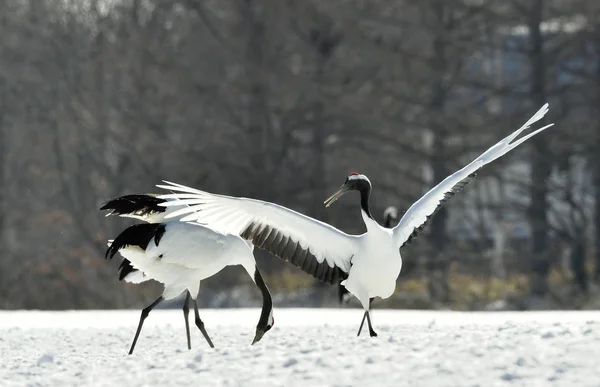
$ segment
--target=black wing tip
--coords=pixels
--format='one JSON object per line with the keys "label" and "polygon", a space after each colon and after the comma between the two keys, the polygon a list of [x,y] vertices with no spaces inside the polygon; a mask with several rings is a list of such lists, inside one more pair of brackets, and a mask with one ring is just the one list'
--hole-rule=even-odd
{"label": "black wing tip", "polygon": [[144,250],[153,238],[157,246],[166,230],[166,225],[161,223],[142,223],[133,225],[127,228],[116,237],[108,248],[105,254],[105,259],[112,259],[119,250],[128,246],[137,246]]}
{"label": "black wing tip", "polygon": [[119,209],[120,208],[122,208],[125,202],[131,202],[129,198],[132,195],[126,195],[116,198],[112,199],[106,202],[104,202],[100,208],[100,210],[111,210],[115,211]]}
{"label": "black wing tip", "polygon": [[100,210],[112,210],[108,215],[117,215],[130,214],[138,212],[142,215],[157,212],[165,212],[167,208],[159,205],[167,200],[158,198],[155,194],[130,194],[115,198],[104,203],[100,208]]}
{"label": "black wing tip", "polygon": [[121,249],[119,248],[125,247],[123,246],[117,246],[115,242],[117,242],[118,241],[114,240],[113,241],[107,249],[105,253],[105,259],[112,259],[116,253]]}
{"label": "black wing tip", "polygon": [[118,242],[116,238],[107,249],[105,255],[105,259],[112,259],[117,252],[121,249],[129,245],[125,243],[121,243],[124,241],[120,240]]}

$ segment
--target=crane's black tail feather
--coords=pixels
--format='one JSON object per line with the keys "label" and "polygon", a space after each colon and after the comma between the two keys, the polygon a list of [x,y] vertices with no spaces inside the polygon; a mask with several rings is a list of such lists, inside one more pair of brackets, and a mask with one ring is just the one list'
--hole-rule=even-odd
{"label": "crane's black tail feather", "polygon": [[165,225],[158,223],[143,223],[130,226],[118,235],[107,249],[105,257],[107,259],[112,259],[113,257],[119,250],[128,246],[137,246],[144,250],[145,250],[150,241],[154,238],[155,244],[158,245],[165,231]]}
{"label": "crane's black tail feather", "polygon": [[121,281],[128,275],[134,272],[138,271],[138,269],[136,269],[132,266],[130,261],[124,258],[119,267],[119,281]]}

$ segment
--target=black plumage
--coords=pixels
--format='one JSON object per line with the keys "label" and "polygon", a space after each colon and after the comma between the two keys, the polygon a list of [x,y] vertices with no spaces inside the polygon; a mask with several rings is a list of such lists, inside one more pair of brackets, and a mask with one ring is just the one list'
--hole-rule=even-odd
{"label": "black plumage", "polygon": [[121,281],[129,274],[138,271],[137,269],[136,269],[132,266],[130,261],[124,258],[119,267],[119,281]]}
{"label": "black plumage", "polygon": [[143,217],[157,213],[164,213],[167,208],[159,205],[166,201],[150,194],[141,194],[143,195],[134,194],[132,195],[127,195],[110,200],[101,207],[100,210],[111,210],[110,215],[131,215]]}
{"label": "black plumage", "polygon": [[254,245],[264,250],[273,254],[283,260],[290,263],[323,282],[333,285],[337,284],[347,278],[347,274],[337,266],[330,267],[326,260],[319,262],[314,254],[310,252],[310,248],[303,249],[298,242],[286,235],[281,231],[270,226],[256,222],[251,222],[240,235],[243,239],[251,240]]}
{"label": "black plumage", "polygon": [[161,238],[165,231],[165,224],[143,223],[145,224],[137,224],[129,227],[119,234],[111,244],[106,252],[105,258],[110,259],[121,249],[130,246],[137,246],[144,250],[153,238],[157,247]]}

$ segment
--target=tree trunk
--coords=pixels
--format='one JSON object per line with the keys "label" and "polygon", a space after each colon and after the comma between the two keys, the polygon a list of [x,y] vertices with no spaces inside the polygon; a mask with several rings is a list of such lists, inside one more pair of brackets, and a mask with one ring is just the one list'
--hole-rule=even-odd
{"label": "tree trunk", "polygon": [[325,147],[326,149],[327,130],[328,126],[325,122],[326,114],[325,110],[326,106],[323,100],[323,93],[321,87],[324,81],[325,67],[335,47],[339,41],[339,36],[336,36],[331,23],[324,21],[319,24],[318,30],[312,30],[310,36],[310,40],[316,53],[317,69],[314,81],[318,94],[318,98],[313,109],[314,115],[313,148],[314,152],[314,164],[312,176],[312,190],[314,198],[311,212],[313,216],[325,222],[329,222],[329,214],[322,202],[328,195],[327,189]]}
{"label": "tree trunk", "polygon": [[[7,117],[9,106],[8,92],[10,79],[0,73],[0,245],[6,254],[11,254],[11,246],[7,243],[8,211],[7,201],[9,186],[7,170],[8,166],[8,145],[9,137],[8,132]],[[5,1],[0,1],[0,29],[9,33],[8,28],[8,6]],[[6,58],[9,50],[0,43],[0,58]],[[4,264],[7,264],[8,259],[4,259]]]}
{"label": "tree trunk", "polygon": [[[0,245],[4,249],[6,249],[5,239],[6,215],[6,205],[5,205],[8,187],[6,179],[6,164],[8,147],[6,146],[7,138],[5,126],[5,116],[7,108],[7,101],[6,94],[7,86],[2,78],[0,78],[0,188]],[[5,27],[7,23],[6,24],[5,10],[0,10],[0,27]],[[0,45],[0,57],[3,57],[2,47]],[[5,8],[5,4],[1,2],[2,8]]]}
{"label": "tree trunk", "polygon": [[313,167],[313,171],[311,179],[312,183],[313,201],[311,215],[316,218],[325,222],[329,222],[328,212],[323,204],[323,200],[327,197],[326,170],[325,150],[326,132],[326,126],[323,122],[324,109],[323,104],[320,100],[314,108],[315,120],[313,139],[314,162]]}
{"label": "tree trunk", "polygon": [[506,271],[504,263],[504,257],[507,241],[507,237],[510,233],[510,225],[502,219],[493,225],[493,245],[492,256],[490,264],[491,274],[493,278],[506,279]]}
{"label": "tree trunk", "polygon": [[[531,172],[532,184],[530,190],[531,202],[529,210],[529,214],[532,230],[532,284],[531,291],[533,295],[543,296],[548,290],[547,278],[550,266],[547,256],[547,236],[548,222],[547,218],[548,206],[547,194],[548,190],[547,182],[550,176],[551,166],[547,159],[549,150],[547,141],[531,141],[532,148]],[[529,27],[531,79],[531,99],[537,108],[547,101],[547,97],[545,89],[545,65],[543,47],[543,38],[541,30],[541,24],[543,20],[543,14],[544,0],[535,0],[529,14],[528,23]]]}
{"label": "tree trunk", "polygon": [[[430,115],[433,119],[430,123],[430,129],[433,134],[431,161],[433,184],[437,184],[447,177],[445,144],[447,135],[445,126],[441,123],[441,119],[444,115],[447,94],[443,79],[448,70],[445,50],[446,46],[446,10],[443,2],[437,2],[434,6],[434,12],[439,28],[433,43],[433,67],[438,78],[434,80],[432,87],[432,97],[430,105]],[[447,273],[449,265],[449,258],[446,253],[446,234],[447,212],[446,208],[442,208],[431,218],[431,240],[435,257],[429,260],[429,271],[436,280],[430,282],[437,282],[435,293],[431,296],[444,302],[448,300],[449,294],[447,283]],[[430,293],[434,290],[430,286]]]}
{"label": "tree trunk", "polygon": [[[446,137],[441,127],[437,127],[434,131],[434,139],[433,141],[431,163],[433,175],[433,184],[437,184],[443,180],[448,174],[445,165],[444,146]],[[435,249],[436,253],[440,253],[444,251],[446,244],[446,234],[447,212],[446,208],[442,207],[431,219],[431,235],[432,243]],[[434,110],[443,110],[443,106],[435,106]]]}
{"label": "tree trunk", "polygon": [[581,291],[586,292],[588,291],[588,287],[587,274],[585,270],[585,242],[584,238],[577,237],[572,241],[571,260],[571,269],[574,275],[575,282],[578,286]]}
{"label": "tree trunk", "polygon": [[8,147],[6,145],[7,140],[4,117],[6,108],[5,85],[0,81],[0,188],[0,244],[4,249],[6,246],[5,242],[6,214],[6,199],[8,187],[6,179],[6,164]]}
{"label": "tree trunk", "polygon": [[[594,279],[596,282],[600,282],[600,155],[597,154],[594,167],[594,177],[595,199],[595,212],[594,216],[595,238],[595,268]],[[596,135],[596,146],[600,148],[600,127],[598,127]]]}
{"label": "tree trunk", "polygon": [[250,138],[249,142],[252,168],[255,175],[250,177],[252,182],[249,194],[253,197],[260,196],[266,200],[273,200],[276,196],[275,192],[264,190],[266,186],[275,187],[271,178],[272,168],[269,162],[269,155],[270,135],[267,120],[267,106],[266,102],[267,92],[262,70],[263,60],[263,49],[262,42],[264,38],[264,25],[256,17],[254,0],[244,0],[241,6],[242,17],[248,39],[245,54],[246,78],[248,82],[248,98],[245,118],[247,134]]}
{"label": "tree trunk", "polygon": [[[317,70],[314,82],[318,92],[318,98],[313,109],[314,115],[313,148],[314,153],[313,166],[313,170],[311,180],[313,199],[311,207],[311,215],[317,219],[329,223],[329,212],[322,203],[324,199],[328,196],[326,174],[327,170],[326,157],[327,124],[325,122],[325,104],[322,99],[323,95],[321,87],[324,81],[325,67],[327,62],[331,56],[332,52],[338,41],[329,23],[323,23],[318,30],[314,30],[311,34],[311,41],[316,52]],[[324,304],[327,293],[325,289],[330,287],[322,282],[317,281],[314,287],[321,290],[321,305]]]}
{"label": "tree trunk", "polygon": [[[596,150],[600,149],[600,124],[598,124],[595,135],[595,152],[593,158],[594,187],[595,191],[595,212],[594,216],[595,236],[595,256],[596,260],[594,278],[596,282],[600,281],[600,153]],[[596,109],[598,109],[598,104],[600,101],[600,24],[596,24],[596,59],[597,63],[596,74]]]}

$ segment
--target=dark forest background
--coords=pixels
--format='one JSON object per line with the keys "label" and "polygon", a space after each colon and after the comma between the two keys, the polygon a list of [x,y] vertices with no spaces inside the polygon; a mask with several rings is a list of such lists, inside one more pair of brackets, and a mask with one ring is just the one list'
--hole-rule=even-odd
{"label": "dark forest background", "polygon": [[[595,0],[334,0],[205,0],[155,1],[0,0],[0,308],[39,308],[43,309],[135,307],[157,297],[158,285],[129,285],[117,283],[118,260],[104,261],[106,242],[132,221],[105,217],[97,209],[109,198],[128,193],[160,192],[154,185],[165,179],[214,192],[274,201],[333,224],[347,232],[363,233],[357,198],[349,195],[327,210],[322,203],[354,169],[368,175],[375,188],[371,200],[377,220],[390,204],[404,211],[429,188],[523,124],[547,100],[551,109],[542,124],[555,121],[556,125],[481,171],[477,179],[435,216],[425,232],[403,251],[404,264],[395,296],[379,303],[387,307],[480,309],[599,308],[596,285],[600,280],[600,45],[600,3]],[[257,254],[278,305],[334,305],[336,289],[319,284],[295,268],[261,252]],[[241,268],[229,268],[201,285],[204,306],[256,304],[259,294]]]}

